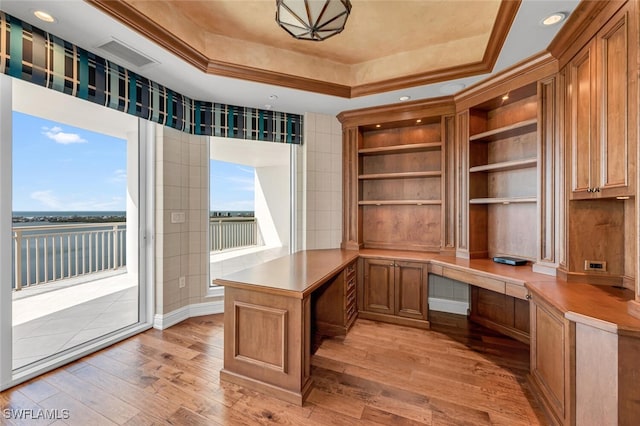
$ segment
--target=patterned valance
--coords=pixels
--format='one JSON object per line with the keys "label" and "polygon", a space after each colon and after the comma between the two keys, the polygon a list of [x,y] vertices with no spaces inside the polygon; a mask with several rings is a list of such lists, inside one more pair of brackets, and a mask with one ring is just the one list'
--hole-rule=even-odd
{"label": "patterned valance", "polygon": [[61,92],[192,134],[297,144],[302,144],[303,119],[301,115],[195,100],[174,91],[18,19],[0,11],[0,72],[51,89]]}

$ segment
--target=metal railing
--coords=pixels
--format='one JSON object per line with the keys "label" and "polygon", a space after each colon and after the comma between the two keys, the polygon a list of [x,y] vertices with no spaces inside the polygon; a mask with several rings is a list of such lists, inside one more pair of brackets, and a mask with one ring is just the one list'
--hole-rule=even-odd
{"label": "metal railing", "polygon": [[233,217],[210,218],[210,238],[209,247],[210,251],[220,251],[229,249],[253,246],[262,244],[259,236],[257,220],[255,218]]}
{"label": "metal railing", "polygon": [[116,223],[82,224],[13,227],[14,261],[14,272],[13,289],[17,290],[45,283],[83,276],[93,273],[119,269],[126,266],[126,222]]}

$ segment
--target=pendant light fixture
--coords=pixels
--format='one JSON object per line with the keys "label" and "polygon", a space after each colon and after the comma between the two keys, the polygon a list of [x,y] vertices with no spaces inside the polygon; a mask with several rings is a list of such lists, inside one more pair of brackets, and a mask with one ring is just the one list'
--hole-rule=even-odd
{"label": "pendant light fixture", "polygon": [[345,25],[351,10],[351,4],[350,0],[276,0],[276,22],[286,31],[294,37],[302,40],[321,41],[333,36],[343,31]]}

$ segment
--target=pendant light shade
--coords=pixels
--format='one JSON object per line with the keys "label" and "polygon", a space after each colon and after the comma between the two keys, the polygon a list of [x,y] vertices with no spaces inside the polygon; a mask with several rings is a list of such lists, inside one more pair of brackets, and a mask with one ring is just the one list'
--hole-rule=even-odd
{"label": "pendant light shade", "polygon": [[317,41],[322,41],[343,31],[345,25],[351,9],[351,4],[350,0],[276,0],[276,20],[279,25],[290,34],[297,39]]}

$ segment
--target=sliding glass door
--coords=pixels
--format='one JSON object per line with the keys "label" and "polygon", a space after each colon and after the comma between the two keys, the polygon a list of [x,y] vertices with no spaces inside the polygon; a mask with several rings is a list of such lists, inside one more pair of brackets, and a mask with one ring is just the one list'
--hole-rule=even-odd
{"label": "sliding glass door", "polygon": [[[3,252],[10,253],[10,262],[3,262],[0,271],[3,287],[0,300],[2,352],[3,388],[35,375],[148,327],[150,320],[145,268],[147,238],[145,221],[147,197],[146,148],[145,131],[139,131],[137,118],[82,101],[72,97],[15,80],[8,84],[3,76],[3,97],[2,125],[11,127],[10,141],[7,131],[2,134],[2,232]],[[6,96],[11,98],[11,112],[7,114]]]}

